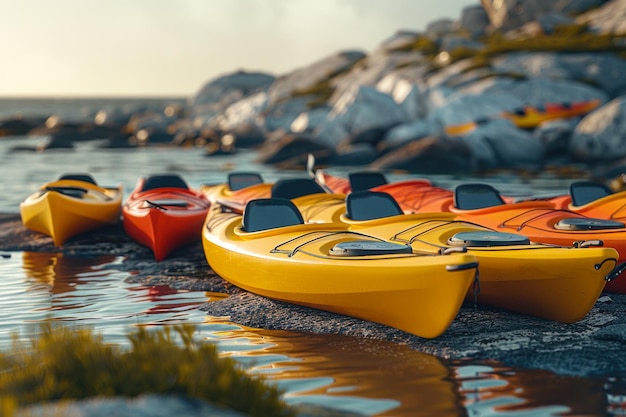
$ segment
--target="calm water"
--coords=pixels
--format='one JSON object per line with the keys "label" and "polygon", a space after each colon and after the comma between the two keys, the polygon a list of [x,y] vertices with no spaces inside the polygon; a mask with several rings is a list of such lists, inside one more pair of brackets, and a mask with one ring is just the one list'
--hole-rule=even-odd
{"label": "calm water", "polygon": [[[56,253],[15,252],[0,261],[0,348],[9,349],[11,333],[18,331],[25,337],[35,330],[33,324],[50,318],[78,326],[91,325],[113,343],[125,344],[128,329],[134,326],[156,326],[182,322],[197,324],[199,338],[217,344],[223,355],[235,357],[250,373],[263,375],[285,390],[285,399],[292,404],[309,403],[376,416],[489,416],[626,415],[626,385],[622,380],[580,378],[556,375],[552,372],[502,367],[498,363],[445,360],[395,344],[333,335],[314,335],[251,329],[204,315],[197,307],[204,302],[219,299],[220,295],[193,291],[176,291],[166,287],[149,288],[123,283],[128,274],[115,268],[122,259],[115,257],[79,258]],[[303,173],[277,171],[254,164],[252,153],[225,158],[206,158],[201,150],[155,148],[132,150],[97,150],[94,142],[82,144],[75,150],[46,153],[7,153],[16,144],[41,142],[45,137],[0,139],[0,213],[17,213],[19,202],[45,182],[67,171],[89,171],[103,185],[124,184],[127,194],[141,174],[170,171],[181,173],[192,186],[223,181],[227,170],[259,170],[268,181]],[[523,181],[515,177],[501,177],[489,181],[508,194],[526,195],[565,190],[568,181],[551,178]],[[8,104],[0,99],[0,115],[9,108],[46,109],[46,102]],[[461,179],[442,176],[430,178],[441,186],[453,186]]]}

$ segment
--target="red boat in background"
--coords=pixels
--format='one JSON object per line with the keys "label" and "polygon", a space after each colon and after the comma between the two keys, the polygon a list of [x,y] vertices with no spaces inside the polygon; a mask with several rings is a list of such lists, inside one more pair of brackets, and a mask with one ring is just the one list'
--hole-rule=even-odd
{"label": "red boat in background", "polygon": [[140,178],[135,188],[125,203],[122,209],[123,225],[126,232],[132,239],[152,250],[156,261],[162,261],[173,251],[188,244],[201,241],[202,226],[208,212],[210,203],[204,194],[197,190],[190,188],[183,178],[175,174],[159,174]]}

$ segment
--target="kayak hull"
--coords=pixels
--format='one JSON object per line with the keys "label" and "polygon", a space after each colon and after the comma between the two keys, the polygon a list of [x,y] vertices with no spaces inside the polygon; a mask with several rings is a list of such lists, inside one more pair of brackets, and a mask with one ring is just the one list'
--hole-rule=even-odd
{"label": "kayak hull", "polygon": [[[479,264],[480,290],[477,294],[470,290],[467,295],[467,301],[473,301],[549,320],[567,323],[575,322],[583,318],[591,309],[606,286],[606,278],[617,264],[618,252],[612,248],[600,247],[577,248],[530,244],[484,247],[466,246],[468,253],[476,257]],[[434,214],[403,215],[368,221],[354,221],[344,218],[352,230],[365,230],[371,234],[395,241],[409,243],[417,251],[438,251],[453,248],[449,240],[459,233],[490,230],[470,223],[454,221],[445,213],[438,216]]]}
{"label": "kayak hull", "polygon": [[[28,196],[20,205],[20,213],[22,222],[26,228],[46,235],[51,237],[55,246],[60,247],[73,237],[118,223],[120,219],[121,205],[123,190],[121,186],[114,188],[101,187],[80,181],[72,180],[60,180],[44,184],[39,191]],[[84,190],[79,197],[52,190],[77,189]]]}
{"label": "kayak hull", "polygon": [[202,193],[192,189],[161,188],[142,192],[133,192],[124,204],[122,211],[124,229],[131,238],[142,245],[148,247],[153,253],[156,261],[161,261],[165,259],[174,251],[187,245],[200,241],[202,226],[207,214],[210,203]]}
{"label": "kayak hull", "polygon": [[458,313],[468,289],[475,280],[475,258],[468,254],[434,255],[427,256],[411,254],[356,256],[331,256],[328,251],[339,243],[359,240],[376,242],[380,239],[350,232],[342,224],[305,224],[249,233],[241,230],[241,216],[231,213],[224,213],[218,208],[212,208],[203,229],[203,247],[207,261],[215,272],[236,286],[269,298],[380,323],[426,338],[434,338],[444,333]]}

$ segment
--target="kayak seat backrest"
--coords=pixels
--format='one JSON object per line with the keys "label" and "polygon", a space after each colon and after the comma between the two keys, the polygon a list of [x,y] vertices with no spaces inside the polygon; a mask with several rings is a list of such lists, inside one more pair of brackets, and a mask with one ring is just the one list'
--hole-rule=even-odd
{"label": "kayak seat backrest", "polygon": [[384,175],[379,172],[356,172],[348,174],[348,176],[352,191],[357,191],[366,190],[382,185],[387,184],[388,182]]}
{"label": "kayak seat backrest", "polygon": [[295,225],[304,224],[303,217],[298,209],[291,200],[279,198],[269,198],[265,199],[256,199],[248,202],[244,210],[242,221],[242,230],[249,232],[254,232]]}
{"label": "kayak seat backrest", "polygon": [[403,212],[396,200],[388,193],[365,190],[352,192],[346,196],[346,214],[350,219],[358,221],[370,220],[400,215],[404,213]]}
{"label": "kayak seat backrest", "polygon": [[612,194],[612,191],[606,186],[600,183],[589,181],[578,181],[580,182],[575,182],[570,185],[570,196],[572,200],[572,204],[575,206],[582,206],[601,198]]}
{"label": "kayak seat backrest", "polygon": [[187,184],[179,175],[175,174],[156,174],[150,176],[146,178],[143,184],[141,191],[146,191],[159,188],[172,188],[189,189]]}
{"label": "kayak seat backrest", "polygon": [[259,173],[249,172],[233,172],[228,174],[228,178],[227,182],[228,186],[231,191],[237,191],[244,188],[254,185],[263,183],[263,178]]}
{"label": "kayak seat backrest", "polygon": [[94,185],[98,185],[97,184],[95,180],[90,174],[78,173],[66,173],[61,175],[58,179],[59,180],[73,180],[85,182],[90,183]]}
{"label": "kayak seat backrest", "polygon": [[271,194],[272,197],[287,199],[293,199],[302,196],[321,193],[325,193],[325,190],[317,183],[313,179],[307,178],[295,178],[291,179],[281,179],[272,185]]}
{"label": "kayak seat backrest", "polygon": [[496,206],[505,204],[505,203],[500,194],[495,188],[488,184],[472,183],[467,184],[463,184],[456,187],[454,193],[454,206],[459,209],[468,210],[478,209]]}

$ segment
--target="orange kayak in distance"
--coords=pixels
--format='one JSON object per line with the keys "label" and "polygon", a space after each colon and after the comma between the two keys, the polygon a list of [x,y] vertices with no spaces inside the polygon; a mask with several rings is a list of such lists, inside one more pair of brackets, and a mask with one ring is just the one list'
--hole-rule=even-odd
{"label": "orange kayak in distance", "polygon": [[190,188],[180,176],[173,174],[161,174],[139,179],[135,188],[123,206],[122,211],[124,229],[133,240],[151,249],[157,262],[165,259],[175,250],[184,246],[201,240],[202,226],[208,212],[210,203],[204,194],[197,190]]}
{"label": "orange kayak in distance", "polygon": [[503,112],[502,117],[509,119],[519,128],[534,128],[543,122],[550,120],[564,118],[569,118],[581,116],[591,111],[600,106],[602,100],[596,99],[580,101],[569,103],[548,103],[541,107],[527,106],[516,112]]}

